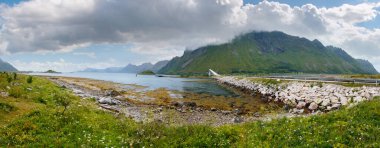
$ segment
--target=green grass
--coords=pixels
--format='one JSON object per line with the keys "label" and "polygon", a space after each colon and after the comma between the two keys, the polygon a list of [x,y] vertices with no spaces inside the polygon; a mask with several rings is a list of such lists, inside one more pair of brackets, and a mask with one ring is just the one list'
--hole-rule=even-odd
{"label": "green grass", "polygon": [[[48,96],[45,103],[40,103],[43,107],[33,110],[7,123],[4,127],[0,128],[0,146],[49,147],[112,147],[179,147],[345,147],[380,147],[380,142],[380,99],[364,102],[352,108],[346,108],[323,115],[304,117],[278,119],[267,122],[255,122],[238,125],[227,125],[219,127],[214,127],[199,125],[174,127],[165,125],[157,122],[147,123],[137,123],[121,115],[116,115],[98,109],[94,101],[82,99],[76,97],[64,90],[42,78],[35,77],[30,87],[42,86],[35,91]],[[15,98],[21,101],[31,99],[32,102],[39,103],[35,99],[33,93],[24,92],[19,98]],[[63,113],[64,106],[56,101],[56,97],[62,99],[62,97],[70,99],[70,103],[67,108],[67,111]],[[41,91],[50,91],[50,93],[46,92],[38,92]],[[24,76],[20,75],[21,80]],[[42,82],[47,84],[40,85]]]}

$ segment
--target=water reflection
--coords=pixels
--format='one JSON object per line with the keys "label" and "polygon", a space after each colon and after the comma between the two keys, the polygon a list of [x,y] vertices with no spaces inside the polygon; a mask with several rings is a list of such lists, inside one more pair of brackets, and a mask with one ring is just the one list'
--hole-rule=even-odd
{"label": "water reflection", "polygon": [[73,73],[32,73],[35,75],[63,76],[70,77],[88,78],[100,80],[110,81],[125,84],[134,84],[148,87],[145,89],[151,90],[159,88],[166,88],[170,90],[175,90],[189,92],[201,93],[213,95],[232,96],[236,96],[236,94],[220,86],[214,81],[210,79],[181,78],[167,77],[158,77],[150,75],[140,75],[136,76],[136,74],[124,73],[98,73],[78,72]]}

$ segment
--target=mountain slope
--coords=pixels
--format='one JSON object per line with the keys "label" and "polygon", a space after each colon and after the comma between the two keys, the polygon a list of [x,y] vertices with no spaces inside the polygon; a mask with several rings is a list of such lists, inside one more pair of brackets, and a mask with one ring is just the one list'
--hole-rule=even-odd
{"label": "mountain slope", "polygon": [[376,73],[370,68],[363,68],[362,64],[350,56],[342,50],[338,50],[333,47],[326,47],[317,40],[312,41],[302,38],[288,35],[284,33],[275,31],[276,32],[253,32],[237,37],[229,43],[218,45],[212,45],[199,48],[193,51],[186,51],[182,57],[175,57],[164,67],[158,72],[166,74],[205,74],[209,68],[221,73],[286,73],[293,72],[316,73]]}
{"label": "mountain slope", "polygon": [[143,71],[150,70],[154,72],[157,72],[169,62],[168,60],[163,60],[165,61],[160,61],[155,64],[154,65],[150,63],[146,63],[139,65],[128,64],[127,66],[123,67],[113,67],[102,69],[97,69],[89,68],[82,71],[83,72],[99,72],[122,73],[138,73]]}
{"label": "mountain slope", "polygon": [[0,71],[19,71],[10,64],[6,62],[5,62],[0,59]]}

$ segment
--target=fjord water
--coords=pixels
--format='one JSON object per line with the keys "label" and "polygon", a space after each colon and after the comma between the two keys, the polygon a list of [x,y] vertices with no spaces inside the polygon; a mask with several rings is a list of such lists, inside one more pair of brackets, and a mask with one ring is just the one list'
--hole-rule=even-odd
{"label": "fjord water", "polygon": [[74,72],[72,73],[33,73],[33,75],[58,76],[72,77],[83,78],[88,78],[92,79],[109,81],[118,83],[127,84],[134,84],[143,86],[148,87],[145,89],[151,90],[159,88],[165,88],[171,90],[175,90],[187,92],[202,93],[213,95],[233,96],[237,95],[232,92],[218,85],[214,80],[210,79],[187,78],[167,77],[159,77],[152,75],[138,75],[130,73],[104,73],[82,72]]}

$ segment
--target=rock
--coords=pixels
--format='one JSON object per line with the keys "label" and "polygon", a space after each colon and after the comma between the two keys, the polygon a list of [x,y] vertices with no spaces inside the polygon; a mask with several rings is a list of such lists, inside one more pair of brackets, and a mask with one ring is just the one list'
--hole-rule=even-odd
{"label": "rock", "polygon": [[177,107],[182,107],[184,105],[183,102],[172,102],[171,105]]}
{"label": "rock", "polygon": [[98,102],[101,104],[115,105],[119,102],[112,99],[113,98],[106,97],[101,97]]}
{"label": "rock", "polygon": [[336,97],[331,97],[330,100],[331,103],[334,104],[339,102],[339,99]]}
{"label": "rock", "polygon": [[340,104],[336,103],[338,104],[333,104],[331,107],[334,109],[336,109],[340,107],[342,105]]}
{"label": "rock", "polygon": [[217,109],[216,108],[212,108],[209,110],[213,111],[217,111]]}
{"label": "rock", "polygon": [[254,113],[254,117],[260,117],[261,116],[259,112],[255,112],[257,113]]}
{"label": "rock", "polygon": [[327,106],[330,104],[330,100],[328,99],[324,99],[321,104],[321,105],[326,107]]}
{"label": "rock", "polygon": [[341,99],[340,97],[340,103],[343,105],[347,105],[348,103],[348,101],[346,97],[342,97]]}
{"label": "rock", "polygon": [[321,102],[324,101],[320,98],[316,98],[315,100],[314,98],[314,102],[317,104],[323,103]]}
{"label": "rock", "polygon": [[235,113],[233,114],[239,115],[243,114],[243,111],[239,109],[235,109],[233,112]]}
{"label": "rock", "polygon": [[157,109],[152,112],[157,113],[159,113],[163,111],[163,108],[162,107],[158,107]]}
{"label": "rock", "polygon": [[224,110],[220,112],[223,114],[226,115],[233,113],[230,111],[226,111]]}
{"label": "rock", "polygon": [[8,97],[9,96],[8,92],[0,92],[0,95],[3,97]]}
{"label": "rock", "polygon": [[354,98],[354,102],[359,102],[363,101],[363,98],[361,96],[357,96],[355,97]]}
{"label": "rock", "polygon": [[185,106],[192,107],[196,107],[198,105],[194,102],[184,102],[183,105]]}
{"label": "rock", "polygon": [[301,109],[305,107],[306,106],[306,102],[298,102],[297,106],[296,107],[297,109]]}
{"label": "rock", "polygon": [[287,110],[291,109],[289,105],[285,104],[284,107],[285,110]]}
{"label": "rock", "polygon": [[173,93],[169,94],[170,98],[181,99],[184,97],[180,94],[171,94]]}
{"label": "rock", "polygon": [[122,94],[117,91],[113,90],[106,90],[105,93],[106,96],[118,96]]}
{"label": "rock", "polygon": [[302,114],[304,111],[304,109],[298,109],[294,108],[292,111],[293,113],[298,114]]}
{"label": "rock", "polygon": [[28,88],[30,87],[26,88],[28,91],[32,91],[32,88]]}
{"label": "rock", "polygon": [[318,108],[318,104],[314,102],[312,102],[309,106],[308,108],[311,110],[316,110]]}
{"label": "rock", "polygon": [[239,123],[243,122],[243,118],[239,117],[235,117],[231,120],[235,123]]}

